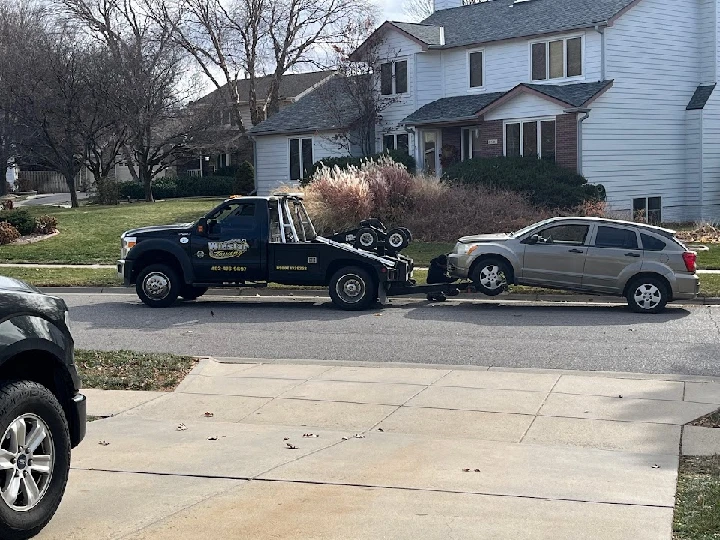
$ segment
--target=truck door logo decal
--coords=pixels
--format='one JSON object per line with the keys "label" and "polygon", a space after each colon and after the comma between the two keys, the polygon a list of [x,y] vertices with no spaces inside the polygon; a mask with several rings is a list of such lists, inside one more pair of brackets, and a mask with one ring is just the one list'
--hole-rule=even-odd
{"label": "truck door logo decal", "polygon": [[209,256],[214,259],[225,259],[239,257],[245,253],[249,248],[248,242],[244,239],[235,239],[219,242],[208,242]]}

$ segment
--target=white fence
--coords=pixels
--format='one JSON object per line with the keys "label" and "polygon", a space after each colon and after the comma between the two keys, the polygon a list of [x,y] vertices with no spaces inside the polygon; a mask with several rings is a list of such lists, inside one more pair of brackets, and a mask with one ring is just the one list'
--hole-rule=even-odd
{"label": "white fence", "polygon": [[[33,190],[39,193],[69,193],[69,189],[64,177],[60,173],[53,171],[19,171],[18,183],[22,190]],[[87,171],[83,170],[76,177],[75,182],[76,190],[83,191],[87,189],[89,182]]]}

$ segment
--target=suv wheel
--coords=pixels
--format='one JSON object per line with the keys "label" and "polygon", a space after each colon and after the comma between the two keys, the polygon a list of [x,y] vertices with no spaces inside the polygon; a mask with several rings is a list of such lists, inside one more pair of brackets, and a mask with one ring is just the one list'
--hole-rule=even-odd
{"label": "suv wheel", "polygon": [[191,301],[196,299],[202,296],[207,292],[208,288],[206,287],[195,287],[187,285],[181,289],[180,295],[183,299],[187,301]]}
{"label": "suv wheel", "polygon": [[33,537],[44,527],[56,512],[66,487],[70,463],[70,440],[67,422],[62,408],[53,394],[44,386],[28,381],[0,382],[0,433],[2,437],[0,441],[0,538],[7,540],[19,540]]}
{"label": "suv wheel", "polygon": [[642,277],[633,280],[629,285],[627,290],[626,297],[629,307],[634,311],[640,313],[658,313],[663,311],[668,301],[668,293],[665,284],[659,279],[652,277]]}
{"label": "suv wheel", "polygon": [[499,259],[492,258],[488,258],[478,262],[471,273],[470,277],[478,291],[483,293],[488,296],[495,296],[504,291],[508,284],[507,277],[510,273],[507,263]]}
{"label": "suv wheel", "polygon": [[358,267],[346,267],[337,271],[330,280],[329,291],[330,296],[334,304],[341,309],[352,311],[365,310],[376,298],[375,282],[367,271]]}
{"label": "suv wheel", "polygon": [[151,307],[167,307],[173,304],[179,295],[180,289],[180,281],[175,272],[171,267],[163,264],[153,264],[143,269],[138,276],[136,284],[136,291],[142,302]]}

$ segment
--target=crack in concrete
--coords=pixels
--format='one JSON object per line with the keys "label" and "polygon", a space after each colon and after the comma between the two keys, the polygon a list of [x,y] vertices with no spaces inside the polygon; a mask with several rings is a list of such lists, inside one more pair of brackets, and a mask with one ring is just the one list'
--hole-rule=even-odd
{"label": "crack in concrete", "polygon": [[532,427],[540,412],[544,406],[563,375],[561,373],[557,378],[550,390],[545,397],[534,415],[532,420],[518,442],[518,443],[522,443],[524,439]]}

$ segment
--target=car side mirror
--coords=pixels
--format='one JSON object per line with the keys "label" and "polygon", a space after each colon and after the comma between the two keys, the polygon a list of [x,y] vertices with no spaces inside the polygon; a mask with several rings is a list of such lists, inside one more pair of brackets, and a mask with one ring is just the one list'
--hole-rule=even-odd
{"label": "car side mirror", "polygon": [[208,222],[207,218],[203,217],[198,220],[198,221],[196,225],[196,231],[199,235],[206,236],[207,236],[208,232]]}
{"label": "car side mirror", "polygon": [[534,245],[540,242],[540,237],[538,234],[534,234],[528,238],[526,242],[530,245]]}

